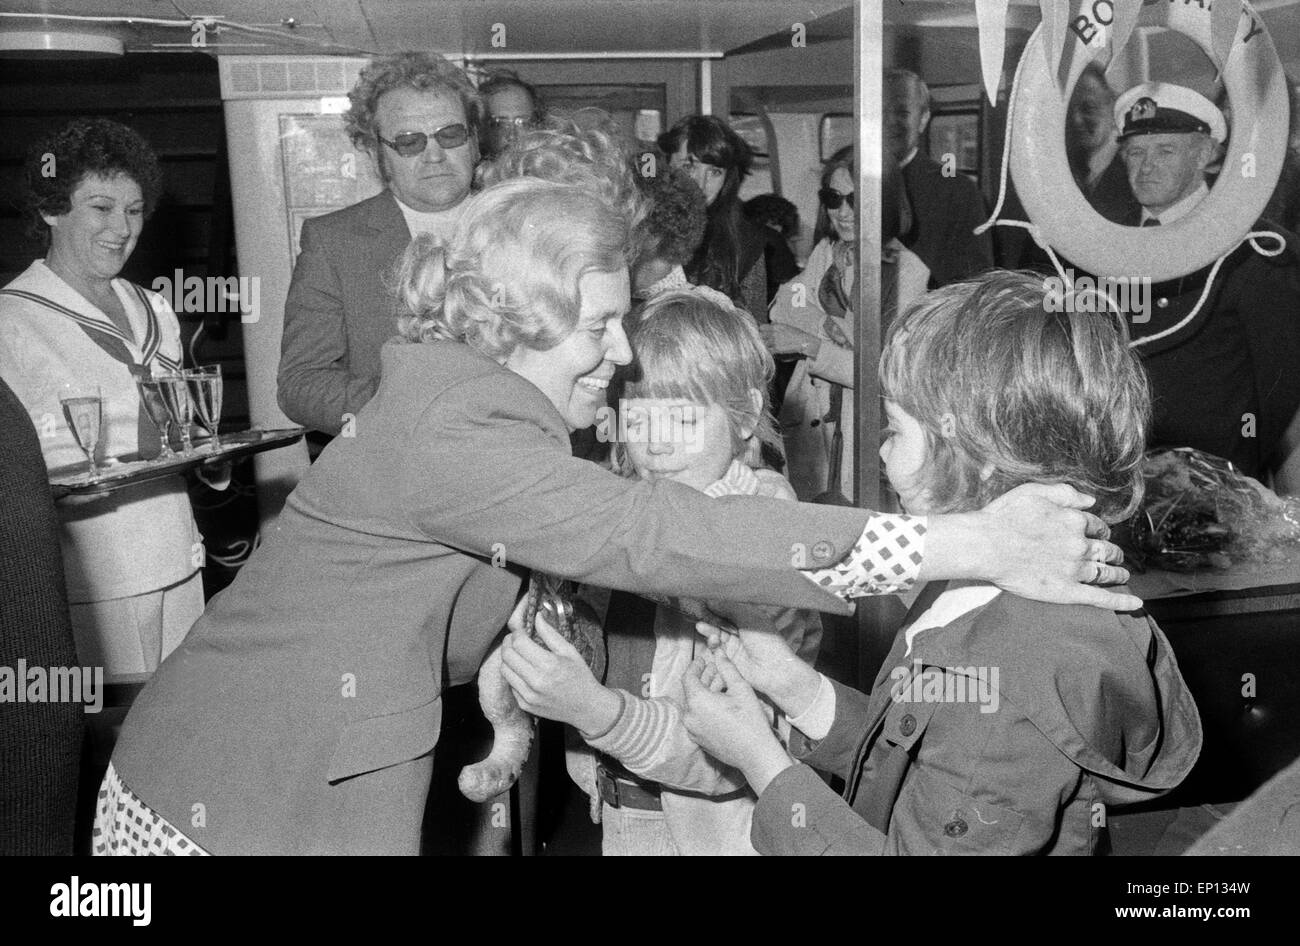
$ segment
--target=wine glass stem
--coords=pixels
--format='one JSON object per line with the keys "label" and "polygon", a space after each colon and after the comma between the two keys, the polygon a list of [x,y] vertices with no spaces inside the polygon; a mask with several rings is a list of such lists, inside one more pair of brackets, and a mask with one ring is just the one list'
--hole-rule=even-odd
{"label": "wine glass stem", "polygon": [[180,429],[180,434],[182,446],[182,454],[189,457],[193,452],[190,433],[188,425],[182,425]]}

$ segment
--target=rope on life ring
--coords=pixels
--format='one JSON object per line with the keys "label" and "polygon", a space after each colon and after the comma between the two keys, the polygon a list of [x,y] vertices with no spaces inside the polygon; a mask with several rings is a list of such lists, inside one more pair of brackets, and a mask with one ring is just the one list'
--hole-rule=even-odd
{"label": "rope on life ring", "polygon": [[[1023,227],[1049,256],[1061,279],[1070,283],[1057,252],[1094,275],[1115,278],[1148,278],[1157,283],[1175,279],[1213,264],[1214,270],[1196,307],[1178,326],[1134,343],[1145,344],[1180,328],[1197,313],[1223,260],[1247,239],[1261,255],[1277,255],[1262,249],[1256,239],[1268,235],[1285,246],[1280,234],[1252,229],[1279,178],[1287,144],[1288,123],[1276,118],[1290,114],[1285,76],[1273,42],[1248,3],[1242,3],[1241,21],[1227,63],[1219,64],[1233,109],[1233,127],[1221,174],[1208,196],[1189,215],[1157,231],[1113,224],[1095,211],[1075,183],[1065,155],[1065,122],[1069,98],[1084,67],[1093,59],[1099,46],[1073,40],[1085,48],[1073,50],[1064,92],[1049,72],[1043,51],[1044,29],[1040,24],[1024,49],[1013,78],[996,207],[988,220],[974,231],[978,234],[995,225]],[[1174,3],[1155,13],[1155,23],[1189,36],[1214,60],[1209,12],[1195,5]],[[1030,221],[1000,220],[1009,169]],[[1252,157],[1252,176],[1233,172],[1248,154]],[[1013,137],[1021,146],[1012,151]]]}

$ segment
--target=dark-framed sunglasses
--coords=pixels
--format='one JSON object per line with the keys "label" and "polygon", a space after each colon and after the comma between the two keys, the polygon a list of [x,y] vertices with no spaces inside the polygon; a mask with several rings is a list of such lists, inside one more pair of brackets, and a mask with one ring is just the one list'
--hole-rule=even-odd
{"label": "dark-framed sunglasses", "polygon": [[431,137],[423,132],[410,132],[397,135],[395,139],[391,141],[375,134],[379,141],[391,148],[402,157],[418,156],[426,150],[429,138],[432,137],[443,149],[453,149],[465,145],[469,138],[469,129],[462,123],[455,123],[439,128]]}
{"label": "dark-framed sunglasses", "polygon": [[843,194],[831,188],[823,188],[818,191],[819,201],[829,210],[835,210],[840,208],[843,203],[847,202],[850,208],[855,208],[855,193]]}

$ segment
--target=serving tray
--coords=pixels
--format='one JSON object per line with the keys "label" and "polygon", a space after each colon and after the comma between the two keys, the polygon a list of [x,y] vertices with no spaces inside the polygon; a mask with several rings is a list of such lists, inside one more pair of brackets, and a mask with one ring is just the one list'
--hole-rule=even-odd
{"label": "serving tray", "polygon": [[301,440],[306,428],[294,428],[265,430],[256,428],[240,432],[221,433],[221,448],[214,448],[210,438],[196,438],[193,453],[189,456],[177,456],[173,458],[144,460],[136,453],[114,458],[101,464],[99,477],[91,482],[86,462],[50,471],[50,486],[55,499],[71,495],[93,495],[110,493],[151,481],[177,475],[201,466],[208,467],[239,460],[254,454],[284,447]]}

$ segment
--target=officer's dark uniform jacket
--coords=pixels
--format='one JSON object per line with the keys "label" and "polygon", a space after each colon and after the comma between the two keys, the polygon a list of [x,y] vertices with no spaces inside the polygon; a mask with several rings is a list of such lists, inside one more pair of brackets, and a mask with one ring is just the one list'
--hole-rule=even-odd
{"label": "officer's dark uniform jacket", "polygon": [[1204,289],[1211,267],[1152,287],[1148,321],[1129,320],[1129,327],[1151,381],[1154,417],[1149,446],[1190,446],[1227,459],[1248,475],[1258,476],[1281,458],[1274,456],[1283,433],[1300,406],[1300,240],[1282,228],[1260,220],[1253,229],[1280,232],[1287,241],[1287,249],[1278,257],[1264,257],[1247,244],[1237,248],[1223,263],[1196,318],[1171,335],[1148,343],[1139,342],[1178,324],[1194,308]]}

